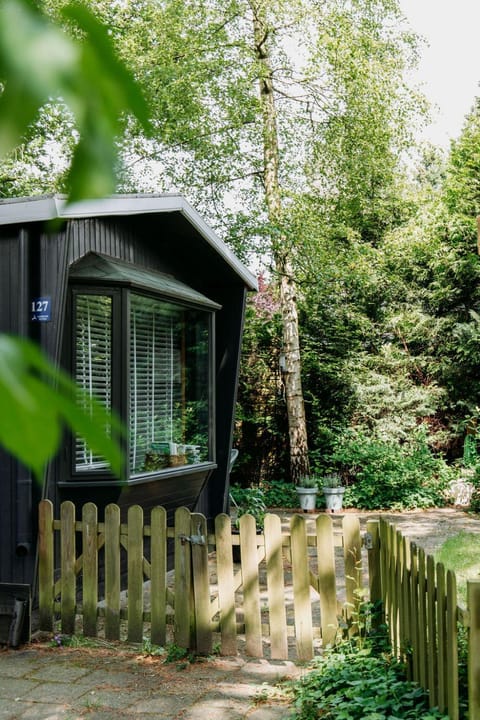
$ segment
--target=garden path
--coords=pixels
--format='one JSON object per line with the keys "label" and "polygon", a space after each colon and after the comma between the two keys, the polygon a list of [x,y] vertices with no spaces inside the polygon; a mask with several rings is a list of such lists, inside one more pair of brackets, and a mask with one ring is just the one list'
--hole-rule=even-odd
{"label": "garden path", "polygon": [[[346,513],[353,514],[359,518],[362,532],[366,531],[366,523],[370,520],[384,518],[392,522],[406,536],[423,548],[427,554],[434,554],[446,539],[462,531],[480,533],[480,514],[469,513],[463,508],[457,507],[433,508],[432,509],[396,512],[390,511],[361,511],[353,509],[347,509],[331,515],[335,526],[340,528],[342,519]],[[288,526],[291,517],[300,511],[286,510],[270,510],[281,517],[284,527]],[[303,514],[312,524],[318,518],[318,513]]]}

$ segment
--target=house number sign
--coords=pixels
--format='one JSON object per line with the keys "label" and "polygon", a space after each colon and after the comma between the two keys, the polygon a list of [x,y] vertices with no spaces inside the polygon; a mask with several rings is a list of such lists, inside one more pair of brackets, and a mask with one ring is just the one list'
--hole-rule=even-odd
{"label": "house number sign", "polygon": [[46,296],[34,298],[31,302],[31,320],[38,322],[47,322],[51,321],[51,300],[50,296]]}

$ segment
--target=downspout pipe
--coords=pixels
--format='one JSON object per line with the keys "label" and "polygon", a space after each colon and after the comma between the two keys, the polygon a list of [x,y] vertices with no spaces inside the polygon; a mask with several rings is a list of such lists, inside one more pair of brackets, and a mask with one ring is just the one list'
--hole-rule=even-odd
{"label": "downspout pipe", "polygon": [[[15,553],[18,558],[23,558],[29,555],[33,547],[32,524],[32,479],[30,471],[17,461],[16,476],[16,510],[15,517],[16,523],[15,546]],[[30,239],[26,229],[21,229],[19,235],[19,294],[17,302],[18,314],[18,334],[23,337],[28,337],[30,333],[30,302],[32,294],[31,283],[32,268],[30,266],[31,260]]]}

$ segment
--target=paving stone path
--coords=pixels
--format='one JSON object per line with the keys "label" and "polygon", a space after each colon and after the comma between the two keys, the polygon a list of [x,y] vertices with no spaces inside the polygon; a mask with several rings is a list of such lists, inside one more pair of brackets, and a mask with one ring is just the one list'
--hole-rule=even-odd
{"label": "paving stone path", "polygon": [[289,662],[252,661],[241,657],[208,659],[191,663],[164,663],[160,657],[150,657],[120,648],[52,648],[43,644],[33,645],[21,649],[0,652],[0,720],[112,720],[116,719],[197,720],[285,720],[290,714],[288,693],[278,682],[297,677],[305,670]]}

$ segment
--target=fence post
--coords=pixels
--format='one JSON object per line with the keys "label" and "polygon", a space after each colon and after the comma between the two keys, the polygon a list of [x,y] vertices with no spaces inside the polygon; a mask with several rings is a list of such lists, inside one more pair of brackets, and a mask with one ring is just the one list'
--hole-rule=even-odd
{"label": "fence post", "polygon": [[72,501],[64,501],[61,505],[61,616],[61,628],[63,633],[68,634],[73,634],[75,630],[76,592],[76,583],[75,562],[76,558],[75,535],[75,507]]}
{"label": "fence post", "polygon": [[208,559],[208,539],[207,522],[204,515],[194,512],[191,516],[191,532],[192,574],[196,638],[196,649],[198,653],[208,655],[212,650],[212,636],[210,610],[210,593]]}
{"label": "fence post", "polygon": [[166,584],[167,562],[167,514],[165,508],[158,506],[151,511],[151,642],[157,645],[164,645],[166,641]]}
{"label": "fence post", "polygon": [[357,607],[359,599],[358,590],[361,586],[362,570],[360,525],[358,517],[350,515],[345,515],[343,519],[342,524],[344,539],[344,558],[346,599],[345,608],[345,618],[349,627],[349,636],[351,636],[356,632],[352,624],[355,619],[354,615],[357,611]]}
{"label": "fence post", "polygon": [[381,578],[380,551],[380,532],[378,520],[371,520],[367,522],[367,535],[369,539],[368,546],[368,567],[369,581],[370,601],[373,607],[373,625],[376,627],[382,623],[383,619],[384,609],[382,605]]}
{"label": "fence post", "polygon": [[437,701],[440,712],[445,712],[447,708],[447,655],[448,651],[447,644],[446,617],[446,592],[445,569],[443,563],[437,563],[436,569],[437,571],[437,649],[438,647],[437,660],[438,694]]}
{"label": "fence post", "polygon": [[447,625],[447,686],[447,709],[450,720],[458,720],[459,716],[458,657],[458,639],[457,616],[457,599],[456,578],[455,573],[451,570],[447,570],[446,580],[447,594],[447,617],[446,621]]}
{"label": "fence post", "polygon": [[128,593],[128,606],[127,610],[128,624],[128,638],[129,642],[141,643],[143,635],[143,521],[143,509],[138,505],[133,505],[128,508],[127,518],[128,526],[127,551]]}
{"label": "fence post", "polygon": [[187,649],[195,649],[195,627],[192,573],[191,545],[188,541],[191,531],[191,514],[187,507],[179,507],[175,513],[175,556],[174,560],[175,578],[175,642],[181,647]]}
{"label": "fence post", "polygon": [[239,521],[241,556],[241,565],[243,582],[244,604],[245,634],[245,642],[246,654],[255,657],[262,657],[263,651],[261,621],[261,611],[259,585],[257,541],[255,519],[249,513],[241,516]]}
{"label": "fence post", "polygon": [[316,522],[317,544],[318,574],[319,584],[322,642],[324,648],[335,643],[337,637],[338,629],[337,597],[335,563],[334,533],[332,520],[329,515],[320,514]]}
{"label": "fence post", "polygon": [[290,525],[292,561],[292,576],[294,604],[295,634],[298,660],[303,661],[313,659],[313,636],[310,591],[310,582],[308,560],[307,529],[305,519],[300,515],[295,515],[291,518]]}
{"label": "fence post", "polygon": [[285,607],[285,593],[282,548],[282,531],[280,518],[273,514],[267,514],[265,518],[264,529],[265,546],[267,573],[267,584],[271,645],[271,659],[288,659],[288,649],[287,626]]}
{"label": "fence post", "polygon": [[116,640],[120,639],[120,529],[120,508],[114,504],[109,504],[105,509],[105,520],[104,524],[105,534],[105,636],[107,640]]}
{"label": "fence post", "polygon": [[39,624],[41,630],[52,631],[54,623],[54,541],[53,518],[53,506],[50,500],[42,500],[39,505]]}
{"label": "fence post", "polygon": [[468,659],[468,714],[469,720],[480,720],[480,580],[467,581],[467,605],[470,619],[469,632]]}
{"label": "fence post", "polygon": [[428,684],[430,707],[432,708],[436,706],[438,702],[437,697],[438,694],[437,689],[437,645],[436,618],[435,614],[436,610],[436,594],[435,561],[433,555],[427,555],[427,631],[428,643],[427,647],[428,669]]}
{"label": "fence post", "polygon": [[235,655],[237,651],[236,620],[236,615],[232,551],[231,518],[225,514],[220,514],[215,519],[218,583],[218,592],[220,611],[221,655]]}
{"label": "fence post", "polygon": [[83,631],[86,636],[97,636],[97,630],[98,580],[98,513],[97,506],[90,502],[83,505],[82,512],[82,543],[83,565],[82,591],[83,595],[82,599],[83,611]]}

